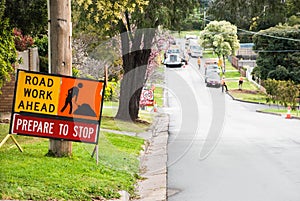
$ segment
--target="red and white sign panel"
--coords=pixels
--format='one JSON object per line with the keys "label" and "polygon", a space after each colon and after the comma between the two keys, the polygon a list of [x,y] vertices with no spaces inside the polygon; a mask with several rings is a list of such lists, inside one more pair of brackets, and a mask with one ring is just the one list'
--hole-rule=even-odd
{"label": "red and white sign panel", "polygon": [[141,94],[140,101],[140,106],[153,106],[154,104],[154,91],[151,89],[143,89]]}
{"label": "red and white sign panel", "polygon": [[14,103],[10,128],[10,133],[15,134],[26,135],[49,138],[91,143],[98,143],[99,128],[101,117],[104,89],[104,81],[99,81],[87,79],[82,79],[73,77],[45,74],[34,72],[19,70],[17,75],[16,90],[15,89]]}
{"label": "red and white sign panel", "polygon": [[43,137],[57,139],[63,139],[73,141],[92,143],[97,142],[98,132],[99,125],[94,123],[90,123],[74,121],[62,120],[37,117],[20,114],[14,114],[13,119],[12,132],[17,133],[39,137]]}

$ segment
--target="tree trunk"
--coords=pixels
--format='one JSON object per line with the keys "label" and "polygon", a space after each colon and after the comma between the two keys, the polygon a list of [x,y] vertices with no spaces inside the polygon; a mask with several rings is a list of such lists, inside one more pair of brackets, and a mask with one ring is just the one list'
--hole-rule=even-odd
{"label": "tree trunk", "polygon": [[[49,22],[49,34],[50,42],[49,46],[50,50],[49,59],[49,73],[64,75],[72,75],[71,38],[71,0],[48,0],[48,10],[50,19]],[[69,156],[72,154],[72,142],[69,141],[55,140],[50,139],[49,150],[47,155],[56,156],[56,157]]]}
{"label": "tree trunk", "polygon": [[223,71],[224,75],[226,71],[226,67],[225,64],[226,66],[225,60],[225,56],[223,54]]}
{"label": "tree trunk", "polygon": [[123,78],[121,82],[120,95],[120,99],[119,108],[116,117],[118,119],[128,121],[135,121],[138,119],[139,107],[140,96],[144,85],[146,81],[146,75],[149,57],[150,57],[151,49],[152,42],[155,34],[155,30],[144,29],[146,30],[137,30],[134,35],[132,43],[132,47],[130,49],[129,34],[126,32],[121,34],[122,49],[122,53],[124,74]]}

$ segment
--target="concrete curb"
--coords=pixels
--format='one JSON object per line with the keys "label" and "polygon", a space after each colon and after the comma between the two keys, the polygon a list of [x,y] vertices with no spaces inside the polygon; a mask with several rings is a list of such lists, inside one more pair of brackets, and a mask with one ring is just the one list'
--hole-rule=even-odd
{"label": "concrete curb", "polygon": [[[285,118],[285,114],[280,114],[272,112],[267,112],[259,110],[256,110],[256,112],[261,113],[273,115],[277,116],[281,116],[281,117]],[[300,117],[293,116],[292,115],[290,119],[295,119],[300,120]]]}
{"label": "concrete curb", "polygon": [[167,148],[168,134],[169,120],[169,116],[165,114],[157,114],[155,122],[153,128],[151,136],[148,136],[147,143],[148,141],[148,146],[144,154],[140,158],[141,160],[140,165],[142,172],[140,176],[145,179],[138,182],[137,187],[137,193],[139,197],[133,201],[165,201],[167,198]]}
{"label": "concrete curb", "polygon": [[[136,135],[146,140],[145,146],[143,151],[140,156],[140,168],[141,172],[140,176],[143,178],[136,184],[136,194],[139,196],[131,201],[167,201],[167,150],[169,122],[169,115],[162,113],[156,113],[155,120],[150,131],[149,132],[141,133]],[[120,191],[119,193],[121,197],[120,199],[108,200],[109,201],[127,201],[131,200],[129,194],[125,191]]]}

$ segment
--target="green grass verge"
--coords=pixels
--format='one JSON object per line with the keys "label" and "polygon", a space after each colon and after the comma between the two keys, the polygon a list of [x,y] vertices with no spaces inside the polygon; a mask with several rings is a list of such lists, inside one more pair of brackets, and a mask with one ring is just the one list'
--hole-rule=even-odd
{"label": "green grass verge", "polygon": [[[267,97],[265,93],[261,92],[257,86],[251,82],[246,79],[244,79],[244,82],[242,86],[242,90],[238,90],[238,79],[234,79],[232,80],[227,80],[226,83],[228,87],[229,91],[230,94],[236,99],[253,102],[262,103],[266,103],[266,99]],[[226,77],[227,79],[228,75],[226,72]]]}
{"label": "green grass verge", "polygon": [[217,55],[212,52],[214,51],[210,50],[204,50],[203,54],[203,58],[217,58]]}
{"label": "green grass verge", "polygon": [[230,94],[236,99],[240,100],[253,102],[260,103],[266,103],[266,96],[265,94],[260,92],[254,93],[246,93],[234,91],[230,91]]}
{"label": "green grass verge", "polygon": [[[254,84],[246,79],[245,78],[242,86],[243,91],[244,90],[251,90],[256,91],[260,89]],[[230,90],[238,89],[238,79],[233,79],[235,80],[227,80],[226,83],[228,87],[229,91]],[[227,78],[227,72],[226,74],[226,80]]]}
{"label": "green grass verge", "polygon": [[137,122],[130,122],[118,120],[113,117],[103,116],[101,122],[101,128],[113,130],[128,132],[140,133],[146,131],[149,127],[151,123],[149,122],[151,120],[152,122],[152,115],[149,114],[147,118],[148,121],[144,120],[146,119],[146,115],[145,113],[145,118],[142,120]]}
{"label": "green grass verge", "polygon": [[[73,157],[58,158],[48,157],[44,156],[48,152],[49,141],[46,139],[21,136],[16,136],[24,151],[23,153],[20,152],[10,139],[0,149],[0,162],[1,166],[0,183],[0,199],[30,200],[87,200],[98,199],[102,197],[110,199],[119,197],[118,190],[125,190],[134,195],[134,185],[139,176],[139,162],[137,158],[144,140],[139,138],[113,134],[111,133],[101,133],[99,139],[99,164],[97,165],[95,159],[90,157],[95,145],[82,143],[73,143]],[[0,139],[1,141],[8,132],[8,124],[0,124]]]}
{"label": "green grass verge", "polygon": [[[102,132],[99,138],[99,151],[100,163],[97,167],[94,160],[90,156],[95,145],[80,143],[73,143],[73,156],[70,158],[56,158],[44,157],[48,150],[49,143],[47,139],[15,135],[15,137],[26,152],[20,153],[10,138],[0,150],[0,161],[2,169],[0,179],[2,183],[0,185],[0,199],[6,199],[61,200],[91,200],[98,197],[111,198],[116,198],[120,195],[116,192],[120,190],[125,190],[134,195],[134,185],[138,177],[139,163],[137,159],[143,140],[138,138]],[[118,102],[104,102],[104,107],[102,112],[101,127],[106,129],[139,133],[147,130],[152,122],[152,114],[146,111],[140,111],[141,121],[136,123],[120,121],[113,118],[116,114],[118,107]],[[8,132],[8,124],[0,124],[0,141],[4,138]],[[157,88],[156,98],[162,98],[162,88]]]}
{"label": "green grass verge", "polygon": [[118,108],[116,107],[110,107],[106,108],[103,108],[101,122],[101,128],[112,130],[114,130],[128,132],[140,133],[145,131],[148,129],[152,122],[153,117],[151,116],[153,115],[146,111],[141,111],[140,114],[140,120],[142,121],[134,122],[130,122],[118,120],[114,118],[117,112]]}
{"label": "green grass verge", "polygon": [[163,94],[163,88],[161,87],[156,87],[154,91],[154,99],[156,102],[158,107],[163,107],[163,103],[164,99]]}
{"label": "green grass verge", "polygon": [[241,75],[240,76],[240,72],[236,70],[237,71],[228,71],[224,73],[226,74],[221,73],[221,77],[224,76],[226,77],[224,78],[234,78],[239,79]]}
{"label": "green grass verge", "polygon": [[[226,58],[225,63],[226,71],[235,70],[238,70],[233,66],[232,66],[231,62],[227,59]],[[227,73],[228,72],[226,72],[226,73]]]}
{"label": "green grass verge", "polygon": [[118,120],[114,118],[116,116],[118,109],[118,103],[116,102],[104,102],[104,107],[102,111],[101,128],[112,130],[114,130],[128,132],[140,133],[148,130],[153,120],[153,115],[152,113],[148,111],[140,110],[139,115],[139,121],[135,122],[129,122]]}

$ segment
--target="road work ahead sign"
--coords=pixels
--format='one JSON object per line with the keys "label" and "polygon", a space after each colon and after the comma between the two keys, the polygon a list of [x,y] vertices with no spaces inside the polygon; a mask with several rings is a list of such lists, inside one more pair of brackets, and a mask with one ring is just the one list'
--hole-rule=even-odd
{"label": "road work ahead sign", "polygon": [[81,142],[98,143],[98,138],[104,91],[104,81],[100,81],[63,76],[44,74],[33,72],[18,70],[17,77],[14,100],[10,130],[11,134],[17,134],[58,139],[62,139]]}

